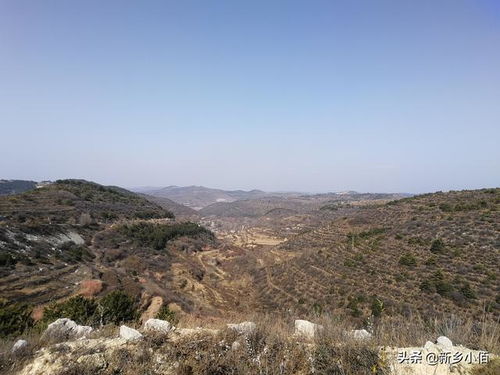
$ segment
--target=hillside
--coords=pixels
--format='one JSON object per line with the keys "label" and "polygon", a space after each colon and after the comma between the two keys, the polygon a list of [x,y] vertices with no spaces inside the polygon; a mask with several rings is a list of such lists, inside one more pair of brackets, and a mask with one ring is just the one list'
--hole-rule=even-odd
{"label": "hillside", "polygon": [[500,259],[499,227],[500,189],[481,190],[428,194],[391,202],[382,206],[360,208],[325,225],[297,234],[273,249],[273,259],[267,259],[267,265],[257,270],[254,276],[255,287],[258,291],[258,307],[264,311],[282,309],[303,312],[316,310],[350,314],[354,319],[363,319],[375,312],[394,315],[418,313],[428,317],[449,313],[478,316],[484,310],[499,317],[500,299],[499,269]]}
{"label": "hillside", "polygon": [[194,278],[202,278],[208,267],[202,268],[190,254],[213,247],[217,243],[211,232],[193,223],[173,221],[173,214],[140,196],[117,187],[107,187],[81,180],[63,180],[39,189],[11,196],[0,197],[0,297],[8,303],[25,302],[37,308],[53,301],[58,301],[75,294],[96,295],[116,289],[125,290],[147,306],[152,301],[151,297],[177,304],[187,311],[193,309],[195,301],[181,291],[182,284],[176,272],[190,272]]}
{"label": "hillside", "polygon": [[36,188],[37,182],[33,181],[21,180],[0,180],[0,196],[5,195],[16,194],[31,190]]}
{"label": "hillside", "polygon": [[230,217],[257,217],[271,215],[282,215],[286,213],[293,214],[299,214],[313,213],[319,210],[329,211],[333,211],[353,205],[358,205],[374,204],[402,198],[400,194],[363,194],[352,192],[347,194],[341,194],[331,193],[327,194],[307,195],[270,196],[252,199],[239,200],[232,202],[220,202],[212,204],[199,210],[200,215],[205,216]]}
{"label": "hillside", "polygon": [[198,212],[191,208],[175,202],[170,199],[166,198],[160,197],[144,194],[139,194],[149,201],[156,204],[165,209],[171,212],[178,218],[195,218],[199,216]]}

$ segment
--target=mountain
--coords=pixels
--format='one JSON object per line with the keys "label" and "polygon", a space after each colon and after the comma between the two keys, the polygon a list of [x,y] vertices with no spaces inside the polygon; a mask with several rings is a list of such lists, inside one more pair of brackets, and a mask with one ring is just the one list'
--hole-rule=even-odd
{"label": "mountain", "polygon": [[240,190],[229,191],[218,189],[207,188],[202,186],[191,186],[185,187],[170,186],[155,190],[151,190],[141,189],[140,192],[157,197],[167,198],[175,202],[189,207],[198,210],[213,203],[220,202],[230,202],[243,199],[250,199],[269,195],[266,193],[259,190],[244,191]]}
{"label": "mountain", "polygon": [[0,180],[0,196],[3,195],[18,194],[30,190],[35,189],[38,183],[34,181],[20,180]]}
{"label": "mountain", "polygon": [[379,194],[348,192],[348,193],[335,193],[303,195],[288,194],[279,196],[273,196],[259,197],[251,199],[238,200],[231,202],[218,202],[207,206],[199,210],[199,214],[203,216],[234,217],[258,217],[270,214],[274,215],[278,213],[283,216],[286,212],[300,214],[314,213],[319,210],[329,211],[333,211],[339,208],[355,205],[386,202],[397,199],[401,199],[404,196],[400,194]]}

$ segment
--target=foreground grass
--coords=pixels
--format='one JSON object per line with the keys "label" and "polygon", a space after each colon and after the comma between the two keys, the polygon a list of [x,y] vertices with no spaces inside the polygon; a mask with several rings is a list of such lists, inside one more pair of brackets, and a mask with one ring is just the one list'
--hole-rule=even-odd
{"label": "foreground grass", "polygon": [[[388,369],[378,358],[379,346],[422,346],[427,340],[434,341],[439,335],[447,335],[455,345],[463,345],[473,349],[480,349],[499,354],[500,344],[499,323],[485,319],[464,321],[451,317],[443,320],[425,321],[417,317],[391,319],[385,318],[373,323],[373,340],[358,342],[345,333],[354,328],[344,319],[329,316],[309,317],[310,321],[324,325],[324,330],[311,342],[293,336],[293,317],[266,315],[252,315],[210,320],[188,316],[180,320],[178,327],[192,328],[200,326],[218,331],[200,331],[193,335],[177,337],[173,335],[147,335],[139,342],[111,347],[105,345],[72,347],[65,343],[50,346],[35,334],[25,337],[31,344],[21,353],[11,354],[10,350],[13,340],[3,342],[1,348],[0,373],[10,374],[20,370],[36,356],[35,352],[41,348],[47,348],[62,361],[63,367],[53,373],[58,375],[139,374],[308,374],[388,374]],[[225,323],[249,320],[256,322],[257,329],[245,337],[227,329]],[[117,337],[117,326],[109,325],[93,334],[93,339]],[[498,362],[494,362],[477,370],[477,374],[497,374]],[[85,357],[92,360],[78,360]]]}

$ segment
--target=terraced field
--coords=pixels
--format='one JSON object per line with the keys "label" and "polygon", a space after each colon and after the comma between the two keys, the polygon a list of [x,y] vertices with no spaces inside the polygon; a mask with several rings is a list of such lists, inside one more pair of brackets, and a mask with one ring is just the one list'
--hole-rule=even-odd
{"label": "terraced field", "polygon": [[[361,209],[321,227],[298,235],[278,246],[277,251],[295,254],[289,260],[259,268],[255,273],[255,286],[258,290],[262,310],[283,309],[302,313],[321,310],[349,314],[360,319],[370,314],[374,304],[380,304],[385,314],[405,314],[417,312],[427,315],[438,315],[442,313],[479,314],[485,311],[498,315],[500,304],[499,270],[500,261],[499,220],[498,209],[500,189],[428,195],[401,201],[381,207]],[[443,245],[437,250],[435,243]]]}

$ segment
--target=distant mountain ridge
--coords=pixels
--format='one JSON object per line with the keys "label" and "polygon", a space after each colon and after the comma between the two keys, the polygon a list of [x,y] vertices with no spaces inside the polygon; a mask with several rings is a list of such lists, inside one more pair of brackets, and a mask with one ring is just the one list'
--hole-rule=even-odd
{"label": "distant mountain ridge", "polygon": [[168,186],[160,189],[150,190],[146,188],[135,189],[134,191],[153,196],[163,198],[167,198],[179,204],[184,205],[193,209],[199,210],[211,204],[219,202],[233,202],[239,200],[261,198],[272,194],[256,189],[248,191],[240,190],[226,190],[203,187],[204,186],[189,186],[185,187],[173,186]]}
{"label": "distant mountain ridge", "polygon": [[0,195],[8,195],[21,193],[30,190],[35,189],[37,185],[37,182],[28,180],[10,180],[0,179]]}

